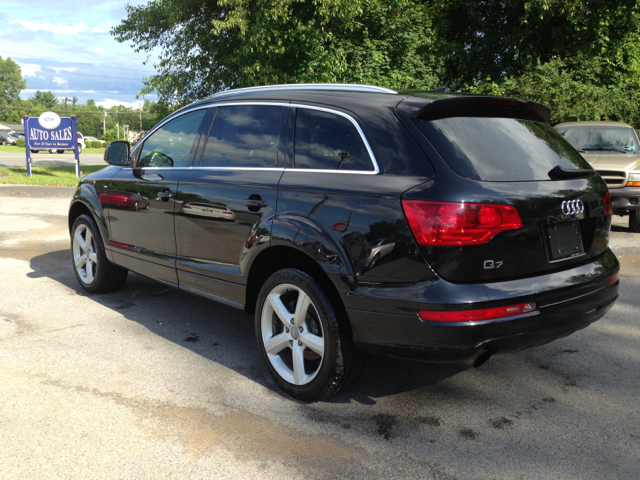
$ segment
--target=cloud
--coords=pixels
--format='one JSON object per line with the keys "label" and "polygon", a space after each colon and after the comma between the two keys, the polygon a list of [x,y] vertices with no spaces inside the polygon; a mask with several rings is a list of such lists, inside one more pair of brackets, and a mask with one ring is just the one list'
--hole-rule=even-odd
{"label": "cloud", "polygon": [[66,80],[60,77],[53,77],[52,81],[58,86],[60,87],[64,87],[68,85],[69,82]]}
{"label": "cloud", "polygon": [[72,72],[76,71],[76,68],[72,68],[56,67],[50,67],[52,68],[57,72],[55,73],[60,73],[61,70],[69,72]]}
{"label": "cloud", "polygon": [[84,90],[83,93],[96,93],[95,90]]}
{"label": "cloud", "polygon": [[94,26],[90,26],[83,22],[73,24],[61,23],[53,23],[18,20],[12,20],[10,24],[18,24],[31,31],[48,31],[55,34],[68,35],[76,35],[80,33],[108,33],[113,25],[109,22],[104,22]]}
{"label": "cloud", "polygon": [[22,76],[32,77],[36,77],[36,72],[42,71],[42,70],[40,65],[32,64],[18,64],[20,67],[22,72]]}
{"label": "cloud", "polygon": [[96,105],[106,107],[104,108],[109,108],[120,105],[127,107],[136,109],[139,108],[141,102],[125,102],[116,100],[108,99],[103,100],[105,101],[96,102]]}

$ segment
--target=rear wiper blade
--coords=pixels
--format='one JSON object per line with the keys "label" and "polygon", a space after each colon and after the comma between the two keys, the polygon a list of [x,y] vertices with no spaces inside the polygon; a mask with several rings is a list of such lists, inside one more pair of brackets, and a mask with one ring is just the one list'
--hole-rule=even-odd
{"label": "rear wiper blade", "polygon": [[548,172],[548,176],[549,176],[551,180],[560,180],[567,179],[584,178],[590,176],[594,171],[590,169],[566,169],[560,166],[557,166]]}
{"label": "rear wiper blade", "polygon": [[609,148],[605,148],[602,147],[598,148],[582,148],[578,150],[589,151],[612,151],[624,153],[630,153],[632,152],[623,149]]}

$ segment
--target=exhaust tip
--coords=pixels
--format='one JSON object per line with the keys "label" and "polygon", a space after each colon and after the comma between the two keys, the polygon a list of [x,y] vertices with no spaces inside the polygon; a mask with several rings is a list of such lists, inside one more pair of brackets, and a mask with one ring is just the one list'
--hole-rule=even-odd
{"label": "exhaust tip", "polygon": [[490,351],[483,351],[480,355],[476,357],[472,364],[474,368],[477,368],[481,366],[487,362],[492,355],[493,353]]}

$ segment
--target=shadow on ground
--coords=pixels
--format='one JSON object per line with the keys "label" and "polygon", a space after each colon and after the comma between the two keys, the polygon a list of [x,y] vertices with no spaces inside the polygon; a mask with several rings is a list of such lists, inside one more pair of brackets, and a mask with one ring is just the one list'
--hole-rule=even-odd
{"label": "shadow on ground", "polygon": [[[112,293],[97,295],[88,294],[79,285],[72,270],[69,250],[60,250],[37,256],[31,259],[32,272],[27,275],[32,278],[46,277],[57,281],[76,292],[80,296],[86,297],[125,316],[128,320],[136,322],[156,334],[210,360],[233,370],[276,393],[281,393],[269,376],[258,353],[255,339],[253,317],[240,310],[184,292],[131,272],[123,289]],[[434,385],[467,369],[460,365],[431,365],[372,355],[367,355],[365,368],[355,386],[331,399],[331,403],[348,403],[352,401],[367,405],[375,404],[379,398]]]}

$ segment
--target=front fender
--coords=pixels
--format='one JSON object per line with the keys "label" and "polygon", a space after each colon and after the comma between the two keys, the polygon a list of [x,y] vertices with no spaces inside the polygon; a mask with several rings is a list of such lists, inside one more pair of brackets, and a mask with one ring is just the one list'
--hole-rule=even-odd
{"label": "front fender", "polygon": [[[99,200],[99,196],[92,181],[89,183],[80,183],[77,188],[70,205],[69,212],[69,231],[73,227],[73,223],[79,215],[88,211],[96,223],[105,246],[110,242],[110,233],[108,223],[108,219]],[[113,261],[110,249],[105,248],[107,258],[111,261]]]}

